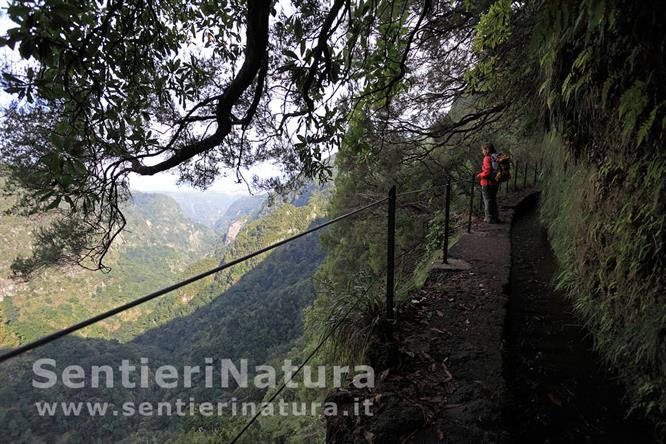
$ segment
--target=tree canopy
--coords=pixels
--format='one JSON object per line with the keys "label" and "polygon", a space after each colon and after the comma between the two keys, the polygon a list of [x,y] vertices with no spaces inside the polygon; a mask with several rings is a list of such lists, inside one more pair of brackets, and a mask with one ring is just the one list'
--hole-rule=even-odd
{"label": "tree canopy", "polygon": [[[484,5],[433,0],[411,1],[335,1],[197,0],[126,1],[9,1],[8,15],[15,24],[2,38],[2,44],[17,51],[25,61],[8,66],[3,72],[3,88],[21,100],[7,110],[4,128],[3,161],[10,166],[14,183],[27,192],[22,208],[55,210],[68,214],[68,223],[47,234],[66,238],[60,249],[99,268],[112,240],[125,224],[118,203],[128,197],[128,174],[150,175],[169,170],[177,171],[181,182],[205,189],[218,175],[235,168],[238,181],[244,181],[242,169],[268,160],[282,166],[282,176],[253,182],[256,187],[283,188],[307,178],[328,179],[332,173],[325,154],[338,148],[351,118],[381,119],[382,137],[389,141],[394,134],[407,132],[421,139],[432,136],[432,127],[465,89],[465,73],[473,54],[470,50],[472,27]],[[452,124],[451,131],[497,112],[495,108]]]}
{"label": "tree canopy", "polygon": [[[633,405],[649,412],[666,412],[666,334],[663,290],[666,156],[663,149],[666,128],[664,7],[657,1],[621,0],[327,0],[240,1],[213,0],[9,0],[8,15],[16,25],[1,38],[2,45],[14,49],[24,60],[3,69],[2,86],[20,100],[6,110],[2,127],[2,171],[23,196],[18,207],[27,212],[47,211],[55,214],[52,226],[38,233],[39,248],[17,268],[27,271],[51,262],[75,261],[97,269],[125,222],[119,203],[129,197],[128,175],[177,171],[182,182],[205,188],[231,168],[243,182],[242,168],[268,161],[280,164],[282,176],[252,183],[256,186],[281,189],[311,178],[326,180],[333,174],[325,154],[339,148],[337,195],[332,201],[333,210],[350,209],[393,183],[430,185],[434,170],[472,160],[441,149],[478,142],[478,136],[518,140],[526,158],[542,149],[545,159],[543,214],[562,268],[558,285],[571,297],[604,356],[627,382]],[[337,229],[324,268],[343,286],[363,257],[344,242],[357,236],[378,244],[380,236],[361,224]],[[421,239],[433,231],[409,229]]]}

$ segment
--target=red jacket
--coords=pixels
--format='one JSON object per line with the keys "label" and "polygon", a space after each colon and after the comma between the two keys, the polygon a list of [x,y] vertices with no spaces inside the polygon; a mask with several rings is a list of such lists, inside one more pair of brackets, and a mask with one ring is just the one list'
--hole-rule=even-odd
{"label": "red jacket", "polygon": [[494,185],[498,185],[498,182],[493,179],[490,176],[492,172],[492,158],[489,154],[483,158],[482,170],[478,173],[477,173],[476,177],[480,179],[480,186]]}

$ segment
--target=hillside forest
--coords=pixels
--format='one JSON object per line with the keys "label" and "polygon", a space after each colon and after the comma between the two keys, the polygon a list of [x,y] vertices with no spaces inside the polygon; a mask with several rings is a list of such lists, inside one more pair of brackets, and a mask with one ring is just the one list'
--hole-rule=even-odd
{"label": "hillside forest", "polygon": [[[454,245],[470,220],[480,221],[478,173],[482,145],[489,142],[513,159],[512,173],[539,188],[539,217],[557,266],[551,287],[564,296],[577,322],[584,327],[598,359],[622,388],[627,415],[639,415],[658,439],[666,439],[666,254],[666,149],[666,8],[656,0],[461,0],[304,0],[194,0],[134,1],[8,0],[2,9],[9,24],[0,40],[7,59],[0,83],[4,90],[0,136],[0,349],[10,350],[168,285],[222,265],[375,202],[381,204],[0,364],[0,441],[45,443],[106,442],[220,443],[225,442],[325,443],[328,434],[324,415],[259,416],[248,428],[248,415],[124,416],[40,416],[34,404],[45,401],[167,402],[270,401],[322,402],[334,395],[330,389],[232,387],[203,388],[204,374],[195,375],[192,386],[171,389],[102,387],[36,389],[31,383],[35,359],[58,357],[58,366],[118,365],[121,360],[173,366],[204,365],[207,358],[247,359],[250,369],[289,361],[327,369],[379,362],[390,333],[385,297],[392,288],[398,308],[427,283],[446,234]],[[131,187],[132,178],[168,174],[192,192],[139,192]],[[396,186],[394,286],[387,288],[387,195]],[[224,176],[252,191],[247,197],[208,190]],[[452,182],[450,231],[445,233],[445,185]],[[264,176],[252,172],[267,166],[280,172]],[[354,442],[374,442],[366,434]]]}

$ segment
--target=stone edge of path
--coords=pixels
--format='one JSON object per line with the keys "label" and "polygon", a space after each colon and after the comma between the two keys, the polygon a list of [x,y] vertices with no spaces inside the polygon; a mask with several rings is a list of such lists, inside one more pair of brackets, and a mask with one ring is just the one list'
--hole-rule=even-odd
{"label": "stone edge of path", "polygon": [[[501,422],[501,413],[506,391],[503,373],[503,350],[506,307],[510,292],[511,260],[511,223],[526,209],[536,204],[540,191],[532,187],[500,198],[501,217],[505,220],[503,224],[491,225],[475,222],[471,233],[463,233],[457,243],[451,249],[451,256],[462,259],[471,265],[471,270],[433,270],[424,286],[431,293],[447,294],[453,289],[445,277],[443,284],[441,276],[457,275],[462,286],[472,290],[454,300],[457,305],[480,305],[481,309],[464,314],[462,318],[459,313],[453,314],[453,307],[445,306],[448,296],[434,299],[432,309],[439,308],[444,312],[444,325],[451,325],[451,335],[440,348],[447,354],[443,368],[453,379],[441,380],[442,387],[446,386],[447,401],[441,405],[432,406],[428,415],[420,404],[416,407],[393,393],[396,387],[380,381],[374,391],[343,390],[332,394],[328,400],[337,403],[339,410],[339,417],[327,417],[327,443],[425,443],[502,442],[505,437]],[[361,398],[379,400],[380,406],[372,417],[354,417],[350,411],[354,401]],[[391,356],[387,371],[380,365],[376,376],[379,380],[398,361],[406,358]],[[409,318],[411,296],[399,306],[399,318]],[[424,363],[421,370],[418,364],[411,366],[412,375],[420,375],[430,370]],[[408,326],[398,325],[395,332],[396,342],[401,342],[401,337]],[[490,252],[484,249],[490,242],[495,246]],[[437,356],[437,350],[429,350],[433,356]],[[340,416],[345,411],[349,411],[349,416]],[[460,322],[465,316],[465,324],[461,327]],[[392,354],[383,349],[380,354]],[[440,386],[431,386],[433,392]],[[437,347],[435,339],[432,346]]]}

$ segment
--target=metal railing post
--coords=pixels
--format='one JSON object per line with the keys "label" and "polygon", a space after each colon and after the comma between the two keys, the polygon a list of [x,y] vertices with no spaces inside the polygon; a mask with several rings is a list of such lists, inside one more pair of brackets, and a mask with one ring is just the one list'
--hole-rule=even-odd
{"label": "metal railing post", "polygon": [[473,173],[471,177],[470,196],[470,202],[469,209],[468,224],[467,233],[471,233],[472,216],[473,208],[473,203],[475,183],[475,176]]}
{"label": "metal railing post", "polygon": [[446,263],[448,262],[448,256],[449,234],[450,206],[451,184],[451,178],[449,177],[447,181],[446,189],[445,214],[444,238],[443,253],[443,262]]}
{"label": "metal railing post", "polygon": [[395,221],[396,199],[396,187],[395,185],[389,190],[388,203],[388,207],[387,258],[386,294],[386,301],[387,319],[394,319],[394,293],[395,277],[394,273],[395,263]]}
{"label": "metal railing post", "polygon": [[527,184],[528,166],[528,161],[525,162],[524,173],[523,188],[526,188]]}

